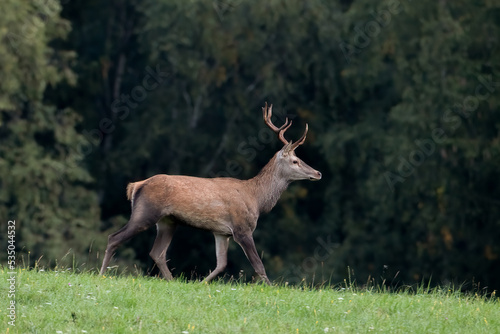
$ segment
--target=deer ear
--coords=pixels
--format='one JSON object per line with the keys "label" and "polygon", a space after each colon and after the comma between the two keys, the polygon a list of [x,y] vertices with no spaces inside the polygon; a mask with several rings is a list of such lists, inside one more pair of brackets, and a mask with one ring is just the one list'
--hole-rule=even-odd
{"label": "deer ear", "polygon": [[284,145],[284,147],[279,151],[281,151],[283,156],[287,156],[290,152],[291,150],[292,152],[292,141],[290,141],[290,142]]}

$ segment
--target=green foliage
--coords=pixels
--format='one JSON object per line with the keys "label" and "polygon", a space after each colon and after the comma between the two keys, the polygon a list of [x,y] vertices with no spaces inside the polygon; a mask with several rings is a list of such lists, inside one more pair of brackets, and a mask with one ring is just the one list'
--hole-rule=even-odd
{"label": "green foliage", "polygon": [[[346,212],[332,225],[344,233],[339,250],[342,260],[334,258],[339,272],[349,263],[362,281],[369,274],[376,277],[383,274],[382,267],[389,267],[389,275],[402,274],[398,279],[405,282],[433,276],[443,280],[473,281],[479,272],[486,274],[480,279],[484,285],[497,285],[493,272],[498,272],[499,249],[496,242],[498,224],[497,201],[499,189],[493,180],[493,173],[499,169],[498,150],[498,86],[491,81],[498,81],[498,46],[476,37],[487,30],[494,36],[498,33],[498,8],[491,4],[478,5],[463,1],[447,5],[432,1],[416,3],[400,1],[400,12],[391,13],[385,3],[376,9],[369,6],[360,12],[356,9],[361,2],[355,2],[346,15],[351,15],[358,26],[365,29],[364,34],[350,28],[351,41],[369,41],[366,46],[360,47],[343,73],[348,90],[354,92],[352,98],[346,97],[343,103],[349,103],[354,112],[355,122],[347,120],[335,125],[335,134],[325,134],[324,153],[341,147],[343,157],[329,160],[331,168],[348,190],[334,192],[328,201],[342,203],[334,209]],[[365,15],[372,10],[376,11],[382,23],[378,34],[366,29],[376,18]]]}
{"label": "green foliage", "polygon": [[[16,220],[16,241],[19,250],[30,251],[38,257],[44,255],[46,259],[61,258],[70,248],[79,254],[85,254],[92,240],[100,238],[90,233],[99,227],[99,210],[95,194],[86,186],[93,180],[86,169],[74,164],[81,152],[75,149],[83,137],[77,133],[75,127],[81,119],[80,115],[68,108],[59,109],[44,98],[44,94],[49,88],[56,89],[58,84],[69,85],[74,83],[74,75],[68,67],[68,62],[73,57],[72,53],[50,47],[48,43],[65,36],[69,29],[69,22],[59,17],[60,5],[55,1],[38,2],[24,1],[2,1],[2,11],[5,16],[0,23],[0,71],[2,75],[0,86],[0,173],[3,177],[0,182],[0,215],[5,223],[9,220]],[[5,259],[6,253],[1,253],[1,258]]]}
{"label": "green foliage", "polygon": [[[15,275],[19,283],[16,292],[16,322],[14,328],[3,321],[0,330],[11,333],[26,333],[35,331],[54,332],[129,332],[149,333],[156,332],[221,333],[240,332],[263,333],[314,333],[337,332],[348,333],[371,332],[403,332],[407,333],[442,332],[493,333],[499,330],[500,324],[498,316],[498,298],[494,295],[489,298],[471,294],[465,295],[453,290],[429,290],[422,287],[418,291],[391,293],[384,291],[364,290],[349,286],[345,288],[324,287],[320,289],[297,287],[252,285],[239,283],[225,284],[218,283],[206,284],[196,282],[190,283],[179,280],[167,282],[155,278],[111,276],[99,276],[87,273],[78,274],[59,268],[58,271],[17,271]],[[9,276],[6,270],[0,270],[0,277],[4,282]],[[2,314],[7,308],[7,299],[3,298],[1,304]]]}

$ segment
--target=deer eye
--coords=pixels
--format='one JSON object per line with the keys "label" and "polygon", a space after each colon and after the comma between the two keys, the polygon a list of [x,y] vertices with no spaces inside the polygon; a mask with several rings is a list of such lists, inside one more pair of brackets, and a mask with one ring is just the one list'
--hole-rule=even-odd
{"label": "deer eye", "polygon": [[298,160],[293,160],[293,164],[298,164]]}

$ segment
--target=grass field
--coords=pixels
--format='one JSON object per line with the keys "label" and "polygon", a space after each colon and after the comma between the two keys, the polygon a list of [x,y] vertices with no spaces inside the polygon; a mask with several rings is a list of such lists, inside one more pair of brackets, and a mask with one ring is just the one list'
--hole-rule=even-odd
{"label": "grass field", "polygon": [[[18,269],[12,276],[6,268],[1,268],[0,273],[2,285],[0,333],[346,333],[500,333],[500,303],[494,293],[488,296],[466,295],[447,289],[423,289],[394,293],[345,287],[314,289],[234,283],[203,283],[178,280],[167,282],[156,278],[127,276],[117,277],[67,271],[42,271]],[[11,276],[15,277],[15,326],[9,323],[10,284],[4,284]]]}

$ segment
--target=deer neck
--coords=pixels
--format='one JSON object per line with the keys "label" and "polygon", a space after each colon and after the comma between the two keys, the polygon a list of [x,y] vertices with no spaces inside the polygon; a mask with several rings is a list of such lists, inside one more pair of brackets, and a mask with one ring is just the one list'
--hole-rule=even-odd
{"label": "deer neck", "polygon": [[280,173],[276,160],[276,154],[259,173],[259,174],[248,181],[251,182],[255,197],[257,201],[260,213],[267,213],[275,206],[281,195],[288,186],[290,181],[283,177]]}

